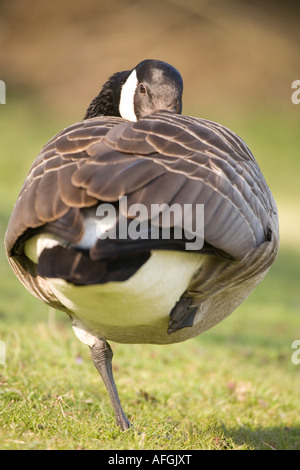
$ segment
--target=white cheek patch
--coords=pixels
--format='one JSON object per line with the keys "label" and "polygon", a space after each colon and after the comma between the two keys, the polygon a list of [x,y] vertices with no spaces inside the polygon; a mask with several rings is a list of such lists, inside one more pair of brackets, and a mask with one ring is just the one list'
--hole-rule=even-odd
{"label": "white cheek patch", "polygon": [[138,82],[135,68],[127,79],[122,88],[121,92],[119,108],[120,113],[121,117],[127,120],[132,121],[138,121],[134,111],[134,97],[136,89]]}

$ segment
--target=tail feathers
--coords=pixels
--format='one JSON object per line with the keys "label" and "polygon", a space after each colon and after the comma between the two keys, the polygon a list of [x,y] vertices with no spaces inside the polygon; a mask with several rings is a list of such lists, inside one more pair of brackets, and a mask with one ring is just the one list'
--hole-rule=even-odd
{"label": "tail feathers", "polygon": [[170,314],[168,333],[170,334],[179,330],[185,327],[192,327],[194,320],[196,314],[199,307],[193,305],[193,297],[188,297],[183,294],[180,299],[175,305],[171,311]]}
{"label": "tail feathers", "polygon": [[150,256],[150,252],[144,252],[133,254],[120,256],[107,260],[94,261],[89,258],[88,251],[78,251],[68,247],[58,245],[52,248],[43,250],[38,261],[38,272],[41,276],[51,278],[60,278],[75,285],[86,285],[101,284],[113,281],[124,281],[130,278],[147,260]]}

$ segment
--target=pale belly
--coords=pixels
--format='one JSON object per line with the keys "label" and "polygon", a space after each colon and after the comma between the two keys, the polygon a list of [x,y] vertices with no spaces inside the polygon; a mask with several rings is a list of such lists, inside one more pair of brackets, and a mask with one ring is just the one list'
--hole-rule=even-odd
{"label": "pale belly", "polygon": [[[128,280],[121,282],[111,282],[99,285],[83,286],[76,286],[61,279],[51,278],[47,279],[54,293],[60,302],[71,312],[76,323],[89,331],[114,341],[127,343],[132,342],[141,343],[146,342],[161,343],[170,342],[167,332],[169,323],[169,313],[186,289],[192,277],[201,266],[203,256],[195,253],[164,251],[153,251],[151,256],[143,266]],[[31,239],[25,251],[35,263],[40,250],[36,248],[35,240]],[[47,243],[49,247],[49,238]]]}
{"label": "pale belly", "polygon": [[201,265],[201,255],[161,251],[154,252],[147,262],[128,280],[121,282],[110,282],[102,285],[82,286],[75,286],[60,279],[48,279],[53,291],[62,304],[68,308],[76,319],[91,331],[111,340],[119,342],[161,342],[161,337],[167,334],[169,319],[169,313],[186,289],[194,273]]}

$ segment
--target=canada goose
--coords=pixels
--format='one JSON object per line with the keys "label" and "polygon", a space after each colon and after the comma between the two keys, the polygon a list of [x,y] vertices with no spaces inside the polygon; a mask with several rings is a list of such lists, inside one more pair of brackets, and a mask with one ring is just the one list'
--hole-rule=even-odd
{"label": "canada goose", "polygon": [[[146,59],[131,70],[114,74],[104,85],[98,96],[91,102],[84,119],[61,131],[46,144],[34,162],[21,190],[10,219],[5,239],[8,260],[15,274],[30,292],[47,304],[66,312],[79,339],[90,347],[92,359],[106,386],[115,412],[117,424],[124,430],[131,425],[122,409],[112,373],[112,351],[107,342],[167,344],[187,340],[214,326],[238,307],[263,278],[277,255],[279,242],[276,204],[254,157],[242,139],[222,125],[203,119],[181,115],[183,84],[179,72],[167,63]],[[197,246],[186,245],[199,234],[192,227],[186,232],[175,212],[187,206],[194,226],[200,220],[204,221],[204,239]],[[174,208],[163,221],[163,209],[151,219],[151,207],[160,208]],[[145,208],[141,218],[134,218],[136,208]],[[130,236],[129,227],[133,221],[135,232]],[[196,207],[204,207],[204,214],[196,211]],[[126,230],[118,231],[122,223]]]}

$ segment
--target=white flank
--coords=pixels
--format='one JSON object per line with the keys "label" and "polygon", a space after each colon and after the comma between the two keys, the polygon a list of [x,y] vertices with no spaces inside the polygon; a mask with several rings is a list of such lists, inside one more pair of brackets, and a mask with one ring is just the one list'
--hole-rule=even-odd
{"label": "white flank", "polygon": [[72,327],[74,332],[77,337],[83,344],[87,344],[88,346],[93,347],[97,340],[97,337],[88,332],[82,327],[81,328],[80,322],[76,322],[75,319],[72,323]]}
{"label": "white flank", "polygon": [[105,239],[107,232],[115,226],[116,222],[116,217],[109,217],[109,215],[101,219],[98,215],[96,210],[96,217],[93,209],[90,216],[84,217],[84,234],[81,240],[76,244],[72,245],[73,247],[83,249],[89,249],[96,243],[99,238]]}
{"label": "white flank", "polygon": [[44,249],[52,248],[57,245],[62,243],[54,236],[50,234],[41,234],[39,235],[35,235],[26,241],[24,247],[24,251],[27,257],[32,261],[37,264],[40,255]]}
{"label": "white flank", "polygon": [[97,219],[94,217],[86,217],[88,218],[84,218],[84,234],[82,238],[79,243],[75,244],[74,247],[84,249],[89,249],[96,243],[97,239],[97,235],[96,231],[97,227]]}
{"label": "white flank", "polygon": [[138,82],[135,68],[127,79],[122,88],[121,92],[119,108],[120,113],[121,117],[127,120],[132,121],[138,121],[134,111],[134,97],[136,89]]}
{"label": "white flank", "polygon": [[48,279],[51,289],[59,301],[73,313],[75,333],[82,342],[91,345],[94,340],[84,335],[81,330],[93,332],[93,336],[101,336],[116,342],[152,342],[159,343],[170,342],[167,333],[169,318],[169,313],[189,284],[193,275],[200,267],[203,261],[203,255],[180,252],[165,251],[154,251],[148,261],[128,280],[121,282],[110,282],[100,285],[76,286],[61,279]]}
{"label": "white flank", "polygon": [[[115,219],[111,220],[107,217],[102,220],[98,217],[92,216],[88,216],[84,218],[84,234],[81,241],[71,247],[89,250],[97,241],[100,237],[105,238],[104,234],[115,225]],[[53,235],[44,233],[44,234],[35,235],[25,242],[24,249],[26,256],[32,261],[37,264],[40,255],[44,249],[52,248],[57,245],[64,245],[64,241],[57,238]]]}

